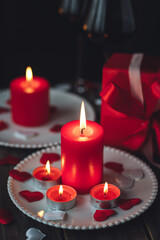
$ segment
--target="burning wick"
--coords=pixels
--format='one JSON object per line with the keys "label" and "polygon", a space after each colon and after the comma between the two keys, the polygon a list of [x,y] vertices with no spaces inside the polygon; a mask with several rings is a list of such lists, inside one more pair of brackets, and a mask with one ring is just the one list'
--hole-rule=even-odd
{"label": "burning wick", "polygon": [[34,91],[32,86],[33,78],[32,68],[31,67],[27,67],[26,70],[26,84],[27,84],[25,88],[25,92],[30,93],[32,93]]}
{"label": "burning wick", "polygon": [[63,191],[63,187],[64,186],[60,185],[59,190],[59,195],[60,199],[62,199]]}
{"label": "burning wick", "polygon": [[32,68],[31,67],[27,67],[26,70],[26,79],[27,83],[30,83],[32,81],[33,77]]}
{"label": "burning wick", "polygon": [[104,195],[105,198],[108,192],[108,183],[106,181],[104,185],[104,191],[103,189]]}
{"label": "burning wick", "polygon": [[84,103],[82,100],[80,115],[80,129],[82,136],[83,134],[83,133],[86,128],[86,119],[85,108]]}
{"label": "burning wick", "polygon": [[50,173],[50,161],[48,160],[46,164],[47,177],[49,177]]}
{"label": "burning wick", "polygon": [[84,128],[82,130],[81,128],[81,133],[83,136],[83,131],[86,129]]}

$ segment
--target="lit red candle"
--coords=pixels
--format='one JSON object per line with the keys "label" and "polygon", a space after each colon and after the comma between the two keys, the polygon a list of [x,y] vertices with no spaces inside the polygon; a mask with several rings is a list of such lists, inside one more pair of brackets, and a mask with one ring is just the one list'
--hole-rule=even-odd
{"label": "lit red candle", "polygon": [[47,189],[56,184],[60,182],[59,181],[61,176],[61,171],[57,168],[50,166],[50,162],[48,160],[45,166],[41,166],[35,169],[34,168],[33,174],[34,180],[36,184],[38,187]]}
{"label": "lit red candle", "polygon": [[47,198],[47,202],[50,208],[51,207],[53,209],[64,210],[68,210],[74,207],[76,201],[77,193],[75,189],[69,186],[65,185],[56,185],[47,190],[46,196]]}
{"label": "lit red candle", "polygon": [[26,70],[26,77],[20,77],[13,80],[10,85],[11,98],[12,110],[12,118],[15,123],[20,125],[27,126],[36,126],[41,125],[45,123],[49,120],[49,84],[47,80],[43,78],[36,76],[33,77],[32,70],[29,66]]}
{"label": "lit red candle", "polygon": [[119,198],[120,194],[121,193],[119,188],[114,185],[110,184],[107,183],[99,184],[93,187],[90,192],[91,200],[92,205],[98,208],[103,208],[103,209],[115,207]]}
{"label": "lit red candle", "polygon": [[78,193],[88,193],[92,187],[102,181],[103,169],[103,130],[102,126],[95,122],[91,121],[85,121],[85,110],[82,102],[80,121],[76,120],[68,123],[63,126],[61,130],[61,163],[62,179],[62,183],[74,187]]}

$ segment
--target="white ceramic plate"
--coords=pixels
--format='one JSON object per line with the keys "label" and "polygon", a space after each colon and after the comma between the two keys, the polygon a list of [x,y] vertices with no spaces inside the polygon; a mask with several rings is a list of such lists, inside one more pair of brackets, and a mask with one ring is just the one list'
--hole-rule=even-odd
{"label": "white ceramic plate", "polygon": [[[54,142],[60,142],[60,133],[55,133],[48,131],[51,127],[57,124],[64,124],[70,121],[74,120],[79,119],[80,113],[80,108],[82,100],[85,102],[86,114],[88,120],[95,120],[95,112],[91,104],[77,95],[70,93],[63,92],[55,89],[50,89],[50,105],[56,107],[57,111],[51,117],[48,123],[39,127],[24,127],[14,124],[11,119],[11,113],[9,112],[0,114],[0,120],[7,122],[10,128],[0,131],[0,145],[11,147],[24,148],[40,148],[50,146],[52,146]],[[32,138],[27,140],[21,140],[13,135],[18,131],[33,132],[37,132],[38,136]],[[9,89],[0,93],[0,106],[2,107],[11,108],[6,102],[10,97]]]}
{"label": "white ceramic plate", "polygon": [[[137,158],[122,151],[107,147],[105,147],[104,152],[104,162],[112,161],[124,164],[124,168],[138,169],[136,168],[142,169],[144,174],[144,178],[139,181],[136,181],[133,188],[122,192],[124,198],[139,198],[143,201],[140,204],[127,211],[125,211],[117,207],[115,209],[117,214],[112,216],[106,220],[102,222],[97,222],[93,219],[93,215],[96,209],[90,204],[90,198],[89,194],[83,195],[78,195],[76,206],[72,209],[67,211],[67,218],[62,221],[47,221],[42,218],[38,217],[37,214],[40,210],[49,211],[45,198],[40,201],[29,203],[20,196],[19,192],[23,190],[37,191],[38,189],[34,186],[32,178],[29,180],[23,183],[17,181],[10,177],[9,176],[8,183],[8,191],[11,198],[14,203],[23,213],[36,220],[45,224],[57,227],[71,229],[96,229],[109,227],[123,223],[132,219],[144,212],[153,202],[156,196],[158,188],[156,177],[152,171],[147,165]],[[44,152],[53,152],[60,153],[60,145],[50,148],[39,151],[26,158],[14,168],[21,171],[27,171],[32,173],[33,169],[40,165],[39,159]],[[114,184],[114,172],[104,168],[104,181],[106,180],[109,182]],[[60,160],[51,165],[60,168]],[[46,193],[46,191],[44,190],[40,192]]]}

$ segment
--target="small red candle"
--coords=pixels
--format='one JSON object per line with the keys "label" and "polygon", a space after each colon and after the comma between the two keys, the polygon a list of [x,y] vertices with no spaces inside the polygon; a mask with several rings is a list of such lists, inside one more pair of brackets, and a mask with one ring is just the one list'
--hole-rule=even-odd
{"label": "small red candle", "polygon": [[49,120],[49,84],[47,80],[43,78],[35,76],[33,78],[32,70],[29,66],[26,70],[26,77],[20,77],[13,80],[10,85],[11,98],[12,114],[12,118],[15,123],[24,126],[36,126],[41,125],[45,123]]}
{"label": "small red candle", "polygon": [[73,187],[80,193],[84,194],[89,192],[92,187],[102,181],[103,167],[103,128],[98,124],[92,121],[85,121],[85,112],[83,103],[82,102],[81,112],[81,116],[80,121],[76,120],[77,121],[72,121],[64,125],[61,130],[61,157],[62,183]]}
{"label": "small red candle", "polygon": [[120,189],[114,185],[106,183],[100,184],[93,187],[90,192],[91,197],[91,201],[94,206],[98,208],[106,208],[115,207],[117,203],[118,199],[120,195]]}
{"label": "small red candle", "polygon": [[34,168],[33,174],[34,180],[35,180],[37,185],[41,188],[48,188],[58,183],[60,179],[61,175],[61,171],[57,168],[50,166],[50,162],[48,161],[47,160],[46,166],[41,166],[35,169]]}
{"label": "small red candle", "polygon": [[75,189],[69,186],[65,185],[56,185],[47,190],[46,197],[47,195],[47,201],[49,206],[54,209],[65,210],[67,210],[71,208],[75,205],[75,201],[76,201],[77,194]]}

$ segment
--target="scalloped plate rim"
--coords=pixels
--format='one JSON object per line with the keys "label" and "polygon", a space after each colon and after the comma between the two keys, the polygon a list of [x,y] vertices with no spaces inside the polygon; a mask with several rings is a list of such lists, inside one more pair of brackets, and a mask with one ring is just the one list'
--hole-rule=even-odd
{"label": "scalloped plate rim", "polygon": [[[106,150],[120,154],[131,159],[142,166],[146,168],[145,169],[149,174],[151,176],[152,182],[152,193],[146,204],[139,210],[133,214],[132,213],[129,217],[125,217],[118,221],[114,221],[108,224],[103,222],[95,224],[97,225],[95,226],[91,225],[87,226],[83,225],[78,226],[80,225],[73,226],[75,225],[69,225],[62,223],[57,223],[52,221],[48,221],[40,218],[36,215],[21,207],[13,193],[12,194],[13,179],[9,176],[7,184],[8,191],[9,195],[13,202],[17,207],[17,208],[25,214],[33,219],[45,224],[56,227],[68,229],[81,230],[88,230],[105,228],[117,225],[128,221],[138,216],[148,209],[154,201],[156,197],[158,190],[158,183],[155,175],[151,168],[145,163],[136,157],[131,155],[131,154],[121,151],[121,150],[109,147],[105,147]],[[54,151],[58,148],[60,148],[60,145],[55,145],[50,148],[44,149],[43,149],[32,154],[27,157],[16,166],[15,165],[15,169],[18,169],[29,161],[36,156],[41,154],[45,152],[50,152]]]}

